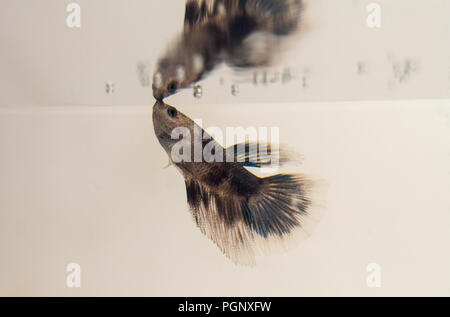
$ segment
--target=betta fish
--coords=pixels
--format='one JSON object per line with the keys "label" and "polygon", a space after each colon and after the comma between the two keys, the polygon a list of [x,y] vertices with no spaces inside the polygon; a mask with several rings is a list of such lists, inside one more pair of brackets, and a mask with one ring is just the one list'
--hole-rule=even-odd
{"label": "betta fish", "polygon": [[[292,159],[290,155],[284,155],[269,144],[264,145],[267,151],[254,151],[254,144],[247,142],[224,148],[191,119],[173,107],[161,101],[157,101],[153,107],[153,121],[155,133],[161,145],[169,156],[170,163],[174,165],[184,177],[189,208],[194,221],[204,235],[210,238],[228,258],[238,264],[251,265],[255,264],[255,256],[272,251],[272,246],[283,245],[283,240],[289,240],[297,232],[305,229],[306,220],[310,217],[312,204],[310,195],[312,182],[301,174],[281,174],[265,177],[259,177],[249,171],[247,167],[261,168],[271,164],[271,160],[276,154],[280,165]],[[200,149],[202,154],[209,153],[216,159],[206,156],[199,160],[195,158],[195,138],[183,139],[188,135],[195,136],[198,130],[201,134]],[[179,147],[182,142],[188,147]],[[259,148],[263,145],[258,143]]]}
{"label": "betta fish", "polygon": [[189,87],[203,78],[219,64],[224,63],[234,68],[244,69],[249,67],[270,66],[282,40],[299,29],[302,6],[302,0],[186,0],[184,28],[181,34],[159,59],[153,77],[152,87],[154,96],[158,101],[175,93],[181,89]]}

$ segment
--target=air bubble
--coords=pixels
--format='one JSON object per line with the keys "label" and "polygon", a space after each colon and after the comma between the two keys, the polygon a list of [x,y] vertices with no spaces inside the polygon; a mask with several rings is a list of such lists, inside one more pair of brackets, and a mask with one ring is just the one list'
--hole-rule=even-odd
{"label": "air bubble", "polygon": [[193,91],[193,96],[196,98],[201,98],[203,93],[202,88],[202,86],[198,84],[196,84],[195,86],[194,84]]}
{"label": "air bubble", "polygon": [[253,73],[253,84],[255,85],[262,84],[266,84],[267,82],[267,73],[266,71],[262,72],[259,72],[257,71]]}
{"label": "air bubble", "polygon": [[282,75],[282,83],[286,83],[292,80],[293,76],[292,70],[288,68],[287,68],[283,70]]}
{"label": "air bubble", "polygon": [[239,93],[239,86],[235,84],[234,83],[231,87],[231,92],[233,96],[237,96]]}
{"label": "air bubble", "polygon": [[366,66],[366,64],[364,62],[360,61],[357,64],[357,74],[360,75],[365,75],[367,71]]}
{"label": "air bubble", "polygon": [[273,73],[269,75],[269,82],[272,83],[276,83],[278,81],[279,75],[278,71],[274,71]]}
{"label": "air bubble", "polygon": [[113,82],[110,81],[105,84],[105,90],[107,94],[111,94],[114,93],[115,87]]}

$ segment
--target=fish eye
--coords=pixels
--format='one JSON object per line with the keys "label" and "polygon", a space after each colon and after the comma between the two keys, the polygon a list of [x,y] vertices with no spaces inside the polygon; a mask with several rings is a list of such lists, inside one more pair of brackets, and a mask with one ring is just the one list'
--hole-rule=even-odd
{"label": "fish eye", "polygon": [[174,93],[177,89],[177,83],[176,81],[172,81],[167,85],[167,89],[169,93]]}
{"label": "fish eye", "polygon": [[175,118],[177,115],[177,110],[175,108],[171,107],[167,109],[167,111],[168,115],[172,118]]}

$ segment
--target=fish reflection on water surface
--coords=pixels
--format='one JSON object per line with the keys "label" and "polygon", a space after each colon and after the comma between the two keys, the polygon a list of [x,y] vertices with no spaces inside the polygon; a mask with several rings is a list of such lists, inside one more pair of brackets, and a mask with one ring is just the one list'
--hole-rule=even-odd
{"label": "fish reflection on water surface", "polygon": [[242,69],[261,66],[270,66],[279,52],[282,44],[286,39],[300,29],[300,16],[303,6],[301,0],[186,0],[184,29],[167,50],[159,59],[153,77],[153,95],[158,101],[177,92],[181,89],[189,87],[203,78],[219,64],[224,63],[232,67]]}

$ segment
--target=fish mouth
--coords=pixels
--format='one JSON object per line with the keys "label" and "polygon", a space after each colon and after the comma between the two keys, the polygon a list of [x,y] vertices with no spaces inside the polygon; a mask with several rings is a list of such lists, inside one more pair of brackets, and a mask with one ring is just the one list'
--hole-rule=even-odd
{"label": "fish mouth", "polygon": [[157,99],[154,105],[152,106],[155,108],[162,108],[166,105],[165,104],[161,99]]}
{"label": "fish mouth", "polygon": [[158,101],[162,101],[163,99],[169,95],[169,93],[163,89],[155,87],[156,86],[152,85],[153,94],[154,98]]}
{"label": "fish mouth", "polygon": [[154,103],[153,108],[153,123],[156,135],[160,137],[167,134],[169,135],[171,134],[171,130],[166,121],[167,120],[165,111],[166,113],[168,106],[167,104],[160,100],[158,100]]}
{"label": "fish mouth", "polygon": [[163,100],[166,96],[163,95],[165,94],[158,92],[154,92],[153,95],[156,100],[160,102],[164,101]]}

